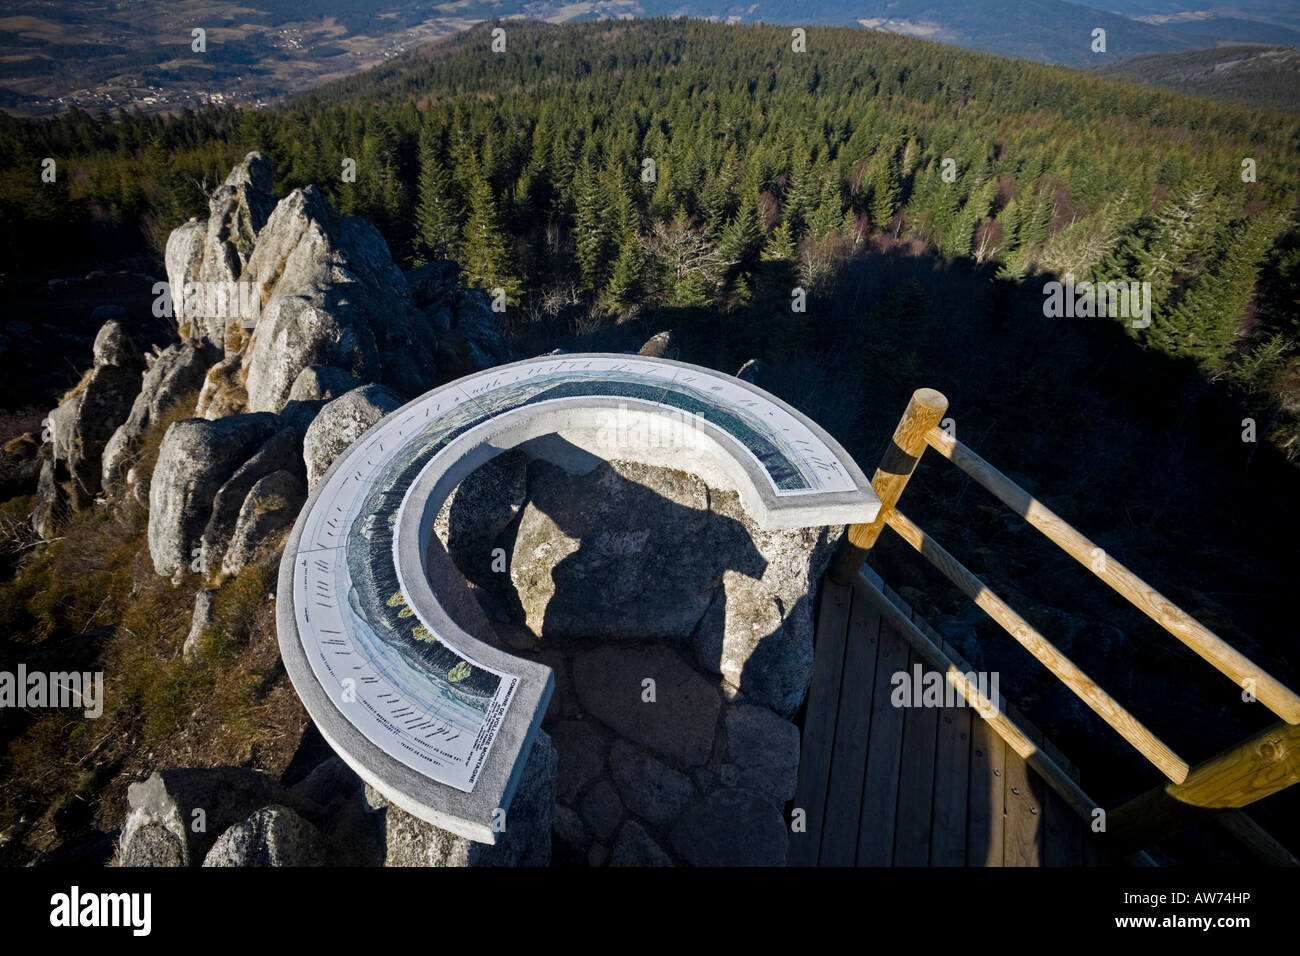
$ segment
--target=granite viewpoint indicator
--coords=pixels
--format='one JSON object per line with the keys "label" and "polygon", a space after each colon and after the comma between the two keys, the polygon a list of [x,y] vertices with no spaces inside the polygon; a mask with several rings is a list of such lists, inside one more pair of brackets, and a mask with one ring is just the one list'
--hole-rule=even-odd
{"label": "granite viewpoint indicator", "polygon": [[515,446],[574,471],[593,460],[634,460],[695,473],[711,485],[735,488],[759,528],[776,529],[871,522],[881,506],[867,479],[839,445],[807,417],[764,391],[733,377],[675,361],[614,354],[573,354],[539,358],[487,370],[435,389],[386,417],[343,453],[317,485],[295,526],[281,565],[278,623],[281,650],[291,680],[324,737],[355,771],[396,805],[435,825],[478,842],[496,843],[495,813],[508,807],[555,683],[550,668],[502,651],[463,629],[489,626],[434,530],[434,518],[457,485],[484,462]]}

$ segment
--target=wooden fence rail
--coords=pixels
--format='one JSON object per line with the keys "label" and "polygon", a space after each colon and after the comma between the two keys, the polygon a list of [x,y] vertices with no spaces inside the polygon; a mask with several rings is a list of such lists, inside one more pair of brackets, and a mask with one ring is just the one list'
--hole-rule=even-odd
{"label": "wooden fence rail", "polygon": [[[1128,854],[1217,813],[1225,828],[1256,846],[1266,846],[1271,860],[1294,862],[1290,855],[1236,809],[1300,781],[1300,696],[1195,620],[975,453],[938,427],[949,402],[940,392],[922,388],[914,393],[871,482],[883,505],[873,523],[852,526],[831,569],[832,579],[862,588],[861,567],[885,526],[892,528],[1009,633],[1171,781],[1115,809],[1111,839],[1118,852]],[[1154,621],[1261,702],[1285,721],[1192,768],[939,544],[898,510],[898,502],[927,446],[940,453]],[[996,731],[1086,820],[1095,808],[1082,790],[997,709],[988,719]],[[893,623],[919,651],[945,670],[946,676],[970,701],[987,705],[960,666],[900,615]],[[888,615],[887,602],[874,602]]]}

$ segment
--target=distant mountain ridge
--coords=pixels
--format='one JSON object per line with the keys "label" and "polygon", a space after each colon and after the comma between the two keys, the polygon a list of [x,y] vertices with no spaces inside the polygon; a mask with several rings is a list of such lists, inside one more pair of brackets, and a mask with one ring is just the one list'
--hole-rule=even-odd
{"label": "distant mountain ridge", "polygon": [[[53,114],[75,106],[93,111],[129,107],[156,113],[207,104],[264,102],[375,66],[403,52],[488,19],[520,17],[557,23],[595,19],[684,16],[738,23],[762,22],[800,26],[852,25],[908,35],[999,55],[1078,67],[1109,66],[1141,54],[1186,52],[1231,44],[1300,45],[1300,12],[1277,0],[1244,0],[1207,10],[1189,9],[1170,0],[1099,0],[1121,9],[1110,11],[1063,0],[1026,0],[1013,4],[983,0],[751,0],[460,0],[430,5],[422,0],[317,0],[308,5],[281,0],[216,0],[204,3],[163,0],[10,0],[0,17],[0,108],[28,115]],[[204,50],[192,49],[193,30],[206,30]],[[1094,49],[1094,30],[1105,30],[1105,51]]]}
{"label": "distant mountain ridge", "polygon": [[1188,52],[1143,55],[1099,70],[1103,75],[1133,80],[1144,84],[1255,107],[1269,107],[1291,112],[1300,112],[1300,49],[1293,47],[1263,47],[1242,45]]}

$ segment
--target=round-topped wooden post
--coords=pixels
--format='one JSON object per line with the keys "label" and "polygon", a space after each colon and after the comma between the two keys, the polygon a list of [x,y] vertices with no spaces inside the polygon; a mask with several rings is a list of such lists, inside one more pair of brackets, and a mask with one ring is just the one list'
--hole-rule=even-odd
{"label": "round-topped wooden post", "polygon": [[895,430],[891,444],[882,458],[872,480],[872,488],[881,501],[881,508],[874,521],[868,524],[851,525],[831,568],[831,579],[844,585],[853,579],[885,525],[887,515],[898,501],[926,447],[926,435],[940,423],[948,405],[948,399],[941,393],[931,388],[920,388],[914,392],[904,413]]}

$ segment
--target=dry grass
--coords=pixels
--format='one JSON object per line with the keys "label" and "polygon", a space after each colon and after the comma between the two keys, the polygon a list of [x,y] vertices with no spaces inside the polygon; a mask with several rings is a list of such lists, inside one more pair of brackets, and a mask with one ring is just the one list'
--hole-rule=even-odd
{"label": "dry grass", "polygon": [[11,440],[28,433],[39,435],[42,428],[41,424],[48,411],[37,406],[31,405],[19,409],[0,411],[0,441],[7,446]]}
{"label": "dry grass", "polygon": [[[194,660],[185,661],[181,650],[189,630],[199,575],[187,574],[179,587],[154,572],[147,545],[147,508],[129,503],[71,514],[61,539],[27,552],[13,577],[0,584],[0,635],[14,656],[42,669],[104,672],[103,715],[89,720],[79,710],[6,712],[0,727],[0,829],[24,816],[34,824],[24,846],[7,848],[5,862],[21,862],[91,827],[108,831],[122,824],[128,785],[156,770],[172,767],[242,765],[282,774],[296,749],[308,719],[280,664],[274,614],[275,564],[252,564],[222,586],[213,605],[215,618]],[[165,429],[175,420],[188,417],[192,401],[157,423],[144,437],[138,467],[151,470]],[[264,547],[282,547],[287,530]]]}

